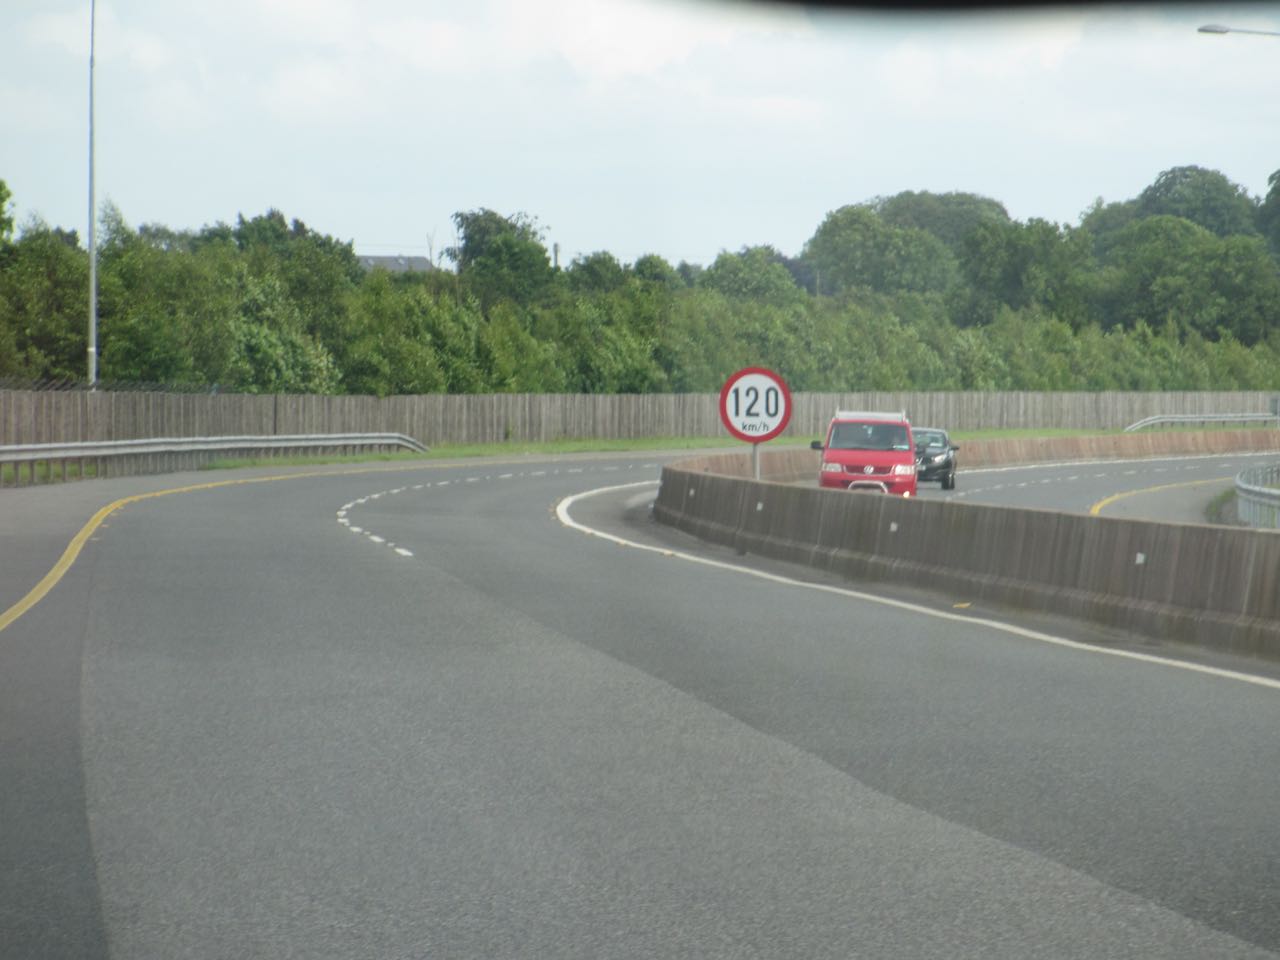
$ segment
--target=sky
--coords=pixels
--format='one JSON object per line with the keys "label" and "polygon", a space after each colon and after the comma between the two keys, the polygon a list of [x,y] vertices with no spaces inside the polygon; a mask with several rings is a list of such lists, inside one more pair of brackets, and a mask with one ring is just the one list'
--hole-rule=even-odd
{"label": "sky", "polygon": [[[1264,196],[1280,161],[1280,36],[1198,33],[1204,23],[1280,32],[1280,4],[1203,3],[972,8],[951,13],[698,0],[255,0],[97,0],[93,21],[94,177],[99,212],[109,201],[129,224],[191,229],[277,210],[366,254],[427,256],[449,267],[443,251],[457,241],[453,214],[485,208],[534,218],[561,265],[600,250],[628,264],[647,254],[709,266],[719,253],[764,244],[795,257],[831,210],[906,191],[969,192],[999,200],[1015,220],[1038,218],[1074,226],[1093,203],[1130,200],[1172,166],[1196,165],[1219,171],[1254,196]],[[85,0],[2,0],[0,17],[0,170],[19,229],[36,219],[88,236],[90,4]]]}

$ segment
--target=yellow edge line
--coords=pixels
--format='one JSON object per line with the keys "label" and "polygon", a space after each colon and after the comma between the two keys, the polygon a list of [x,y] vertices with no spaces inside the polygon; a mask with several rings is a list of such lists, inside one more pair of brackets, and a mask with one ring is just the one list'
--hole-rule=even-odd
{"label": "yellow edge line", "polygon": [[101,508],[77,533],[52,569],[18,602],[0,614],[0,633],[6,629],[43,599],[69,570],[92,535],[110,515],[122,507],[135,502],[176,494],[196,492],[222,487],[317,477],[354,475],[368,473],[402,471],[406,469],[435,469],[456,464],[433,464],[428,467],[390,467],[386,466],[310,472],[216,481],[176,488],[172,488],[124,497]]}
{"label": "yellow edge line", "polygon": [[1090,515],[1099,515],[1102,510],[1117,501],[1133,496],[1177,488],[1198,486],[1224,482],[1233,479],[1233,476],[1224,477],[1156,486],[1129,491],[1110,496],[1092,505],[1089,510]]}

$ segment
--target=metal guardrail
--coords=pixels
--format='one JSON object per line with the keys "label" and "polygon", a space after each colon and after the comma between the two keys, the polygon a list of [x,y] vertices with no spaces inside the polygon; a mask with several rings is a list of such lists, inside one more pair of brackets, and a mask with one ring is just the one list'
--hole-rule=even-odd
{"label": "metal guardrail", "polygon": [[1250,468],[1238,474],[1235,481],[1237,500],[1237,515],[1240,521],[1251,527],[1265,529],[1280,529],[1280,463]]}
{"label": "metal guardrail", "polygon": [[1280,426],[1280,417],[1275,413],[1224,413],[1213,414],[1159,415],[1145,418],[1124,428],[1124,432],[1133,432],[1148,426],[1192,423],[1199,424],[1268,422]]}
{"label": "metal guardrail", "polygon": [[24,485],[24,471],[27,484],[38,484],[42,466],[50,483],[58,472],[62,481],[78,478],[161,473],[200,468],[220,456],[239,455],[248,456],[303,451],[317,455],[340,455],[397,449],[427,452],[427,448],[412,438],[396,433],[367,434],[280,435],[145,439],[0,446],[0,485]]}

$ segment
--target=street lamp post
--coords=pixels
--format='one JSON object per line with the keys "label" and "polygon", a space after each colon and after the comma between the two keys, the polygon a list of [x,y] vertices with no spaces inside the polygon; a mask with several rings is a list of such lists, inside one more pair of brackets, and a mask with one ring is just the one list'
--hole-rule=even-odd
{"label": "street lamp post", "polygon": [[91,0],[90,7],[89,103],[88,152],[89,180],[88,189],[89,311],[87,360],[88,364],[88,382],[91,389],[97,385],[97,299],[95,182],[94,171],[94,77],[95,35],[95,1]]}
{"label": "street lamp post", "polygon": [[1258,30],[1254,29],[1238,28],[1217,24],[1206,24],[1198,28],[1198,32],[1209,34],[1222,34],[1235,33],[1259,35],[1272,36],[1280,36],[1280,31]]}

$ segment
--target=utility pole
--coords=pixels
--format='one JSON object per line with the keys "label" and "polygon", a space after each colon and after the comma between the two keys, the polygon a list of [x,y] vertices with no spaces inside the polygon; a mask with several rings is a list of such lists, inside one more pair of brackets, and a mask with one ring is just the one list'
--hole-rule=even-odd
{"label": "utility pole", "polygon": [[89,182],[88,187],[88,241],[89,263],[89,310],[87,358],[88,364],[88,382],[91,390],[97,386],[97,328],[96,225],[94,156],[94,68],[95,46],[95,0],[90,0],[89,106],[88,149]]}

